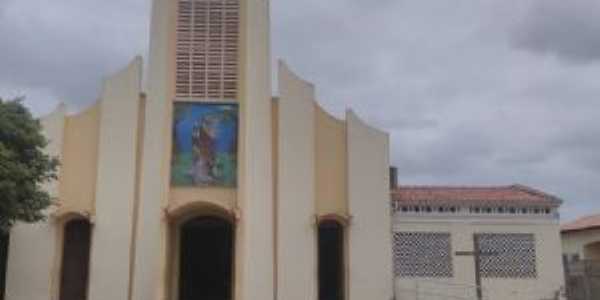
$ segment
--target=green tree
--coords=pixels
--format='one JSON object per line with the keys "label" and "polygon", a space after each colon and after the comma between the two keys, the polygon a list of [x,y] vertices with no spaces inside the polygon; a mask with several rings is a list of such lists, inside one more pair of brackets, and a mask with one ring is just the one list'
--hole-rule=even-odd
{"label": "green tree", "polygon": [[50,206],[52,202],[50,195],[42,188],[42,184],[46,183],[57,178],[57,172],[58,162],[57,158],[47,155],[42,151],[48,142],[42,133],[42,128],[40,123],[23,104],[21,99],[9,100],[0,99],[0,232],[7,233],[15,222],[20,221],[30,223],[38,222],[45,219],[44,210]]}

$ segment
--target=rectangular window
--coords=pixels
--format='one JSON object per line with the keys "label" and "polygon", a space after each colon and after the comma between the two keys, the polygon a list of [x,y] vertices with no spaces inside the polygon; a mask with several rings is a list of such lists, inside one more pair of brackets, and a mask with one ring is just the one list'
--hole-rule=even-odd
{"label": "rectangular window", "polygon": [[394,271],[396,276],[405,277],[413,277],[448,278],[453,276],[451,237],[450,233],[418,232],[396,232],[393,237]]}
{"label": "rectangular window", "polygon": [[536,257],[536,243],[534,234],[487,233],[477,235],[478,248],[481,253],[480,260],[481,275],[485,278],[537,278]]}

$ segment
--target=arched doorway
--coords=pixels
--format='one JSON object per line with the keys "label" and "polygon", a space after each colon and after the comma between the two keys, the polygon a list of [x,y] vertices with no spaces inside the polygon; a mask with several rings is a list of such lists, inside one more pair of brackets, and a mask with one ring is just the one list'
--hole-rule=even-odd
{"label": "arched doorway", "polygon": [[234,226],[227,220],[218,217],[208,216],[194,218],[183,223],[180,228],[179,269],[178,300],[195,300],[199,299],[214,300],[231,300],[233,293],[233,268],[234,246]]}
{"label": "arched doorway", "polygon": [[80,219],[74,219],[66,223],[64,227],[63,246],[63,251],[61,267],[60,300],[82,300],[87,299],[89,268],[91,237],[91,225],[88,220]]}
{"label": "arched doorway", "polygon": [[318,262],[319,300],[343,300],[345,297],[345,272],[344,231],[344,226],[338,222],[333,220],[327,220],[319,223],[318,236]]}

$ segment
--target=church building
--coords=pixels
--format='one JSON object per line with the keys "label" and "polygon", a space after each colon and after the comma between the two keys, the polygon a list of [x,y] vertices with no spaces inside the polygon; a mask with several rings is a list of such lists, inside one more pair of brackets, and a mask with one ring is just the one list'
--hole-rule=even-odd
{"label": "church building", "polygon": [[[315,86],[299,77],[282,61],[277,67],[278,97],[272,94],[269,0],[153,0],[147,68],[139,57],[105,81],[97,102],[81,112],[70,114],[63,104],[40,120],[50,142],[46,150],[61,160],[59,178],[45,187],[55,200],[45,223],[16,225],[10,232],[4,300],[351,300],[506,299],[512,295],[494,294],[514,289],[536,288],[536,294],[513,299],[538,300],[553,294],[563,284],[558,225],[559,199],[522,186],[480,190],[421,187],[395,187],[396,169],[390,171],[388,134],[363,122],[351,109],[340,119],[329,114],[316,102]],[[452,287],[479,285],[474,294],[453,294]],[[424,287],[433,281],[446,284],[440,290]]]}
{"label": "church building", "polygon": [[388,134],[366,124],[350,110],[343,119],[336,119],[323,110],[315,100],[315,87],[294,74],[283,62],[278,67],[279,98],[272,97],[269,0],[153,0],[148,68],[144,70],[140,57],[106,80],[97,103],[82,112],[69,116],[63,106],[41,120],[50,144],[47,151],[61,159],[60,179],[47,187],[58,204],[49,211],[47,223],[17,226],[11,231],[5,294],[7,300],[164,300],[373,299],[393,299],[393,281],[391,255]]}

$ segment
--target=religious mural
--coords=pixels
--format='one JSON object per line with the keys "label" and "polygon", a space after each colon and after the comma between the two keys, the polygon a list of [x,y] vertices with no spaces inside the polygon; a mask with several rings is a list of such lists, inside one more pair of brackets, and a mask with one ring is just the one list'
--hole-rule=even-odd
{"label": "religious mural", "polygon": [[177,102],[174,107],[173,130],[173,144],[171,166],[171,183],[175,186],[200,186],[233,187],[237,185],[237,148],[238,126],[238,108],[236,104]]}

